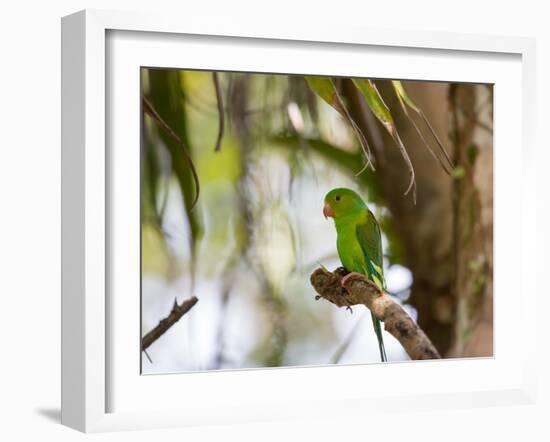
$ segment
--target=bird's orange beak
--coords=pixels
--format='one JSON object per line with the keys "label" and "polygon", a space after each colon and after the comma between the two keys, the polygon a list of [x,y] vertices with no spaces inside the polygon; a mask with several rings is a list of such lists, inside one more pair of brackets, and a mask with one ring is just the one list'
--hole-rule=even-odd
{"label": "bird's orange beak", "polygon": [[323,214],[325,218],[330,217],[334,218],[334,212],[331,206],[326,202],[324,204],[323,210]]}

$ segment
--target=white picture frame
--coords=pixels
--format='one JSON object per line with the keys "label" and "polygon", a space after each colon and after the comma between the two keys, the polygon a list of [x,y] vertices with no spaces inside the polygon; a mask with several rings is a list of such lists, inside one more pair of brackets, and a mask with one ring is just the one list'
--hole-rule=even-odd
{"label": "white picture frame", "polygon": [[[309,25],[292,28],[256,22],[234,26],[229,21],[195,20],[186,22],[179,18],[140,13],[87,10],[62,18],[62,424],[87,432],[344,415],[368,415],[375,412],[531,403],[534,399],[534,340],[534,320],[518,331],[505,321],[513,314],[523,315],[535,297],[534,278],[528,278],[527,256],[535,256],[535,194],[533,124],[533,106],[535,94],[535,47],[532,39],[452,34]],[[246,52],[270,49],[280,57],[280,72],[303,71],[308,53],[330,51],[334,55],[356,51],[370,51],[382,56],[391,50],[413,61],[396,75],[397,63],[389,59],[384,72],[380,66],[376,76],[390,78],[424,78],[414,66],[413,52],[430,57],[431,79],[488,82],[497,77],[495,96],[495,149],[506,149],[517,141],[516,161],[520,156],[522,186],[510,187],[498,176],[510,167],[503,156],[495,155],[495,217],[499,225],[495,225],[495,358],[433,362],[362,366],[297,368],[186,374],[167,376],[139,376],[139,333],[134,323],[135,303],[122,317],[117,302],[125,302],[133,294],[137,283],[131,273],[117,270],[114,282],[112,267],[121,252],[133,260],[139,252],[139,244],[127,243],[126,251],[112,246],[123,236],[116,215],[120,176],[133,183],[140,168],[117,169],[120,163],[110,149],[111,142],[130,149],[140,134],[125,126],[126,137],[120,142],[118,125],[108,130],[106,123],[119,122],[121,102],[129,115],[128,125],[139,110],[139,100],[124,95],[113,101],[111,83],[117,81],[117,64],[123,69],[137,67],[149,53],[149,65],[254,71],[258,60],[245,62]],[[198,57],[191,67],[172,57],[174,46],[190,43],[200,48],[231,47],[223,61],[202,63]],[[521,241],[515,240],[515,268],[520,267],[522,277],[505,285],[503,279],[510,268],[503,258],[502,242],[507,226],[521,230]],[[367,369],[373,378],[409,376],[419,380],[415,388],[394,382],[390,388],[382,388],[383,383],[353,389]],[[498,222],[504,191],[521,202],[522,212],[510,226]],[[448,62],[459,59],[479,68],[476,74],[457,69],[450,75]],[[514,361],[509,350],[520,341],[526,358]],[[185,387],[186,400],[170,401],[168,392]],[[311,73],[333,73],[334,66],[315,65]],[[363,68],[350,65],[341,74],[364,75]],[[112,299],[112,291],[128,288],[125,298]],[[503,60],[505,69],[491,69],[489,60]],[[504,101],[499,94],[499,84],[512,88]],[[205,391],[215,391],[219,398],[201,398]],[[505,123],[513,118],[522,125],[514,127]],[[299,61],[282,56],[300,54]],[[135,211],[135,201],[124,210]],[[136,338],[136,348],[125,343]],[[259,397],[268,392],[268,402]]]}

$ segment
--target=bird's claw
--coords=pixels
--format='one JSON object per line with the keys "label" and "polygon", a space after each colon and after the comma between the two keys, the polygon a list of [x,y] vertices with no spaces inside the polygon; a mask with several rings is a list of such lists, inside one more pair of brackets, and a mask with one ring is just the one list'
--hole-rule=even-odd
{"label": "bird's claw", "polygon": [[341,282],[340,282],[342,286],[344,286],[350,277],[355,276],[365,276],[357,272],[352,272],[350,273],[349,273],[343,277],[342,276]]}
{"label": "bird's claw", "polygon": [[351,272],[342,277],[340,283],[343,290],[342,291],[342,297],[347,306],[346,305],[346,310],[349,310],[351,314],[353,314],[353,310],[351,306],[353,304],[350,304],[346,298],[346,295],[347,291],[345,285],[349,278],[353,276],[360,276],[362,277],[363,275],[357,272]]}

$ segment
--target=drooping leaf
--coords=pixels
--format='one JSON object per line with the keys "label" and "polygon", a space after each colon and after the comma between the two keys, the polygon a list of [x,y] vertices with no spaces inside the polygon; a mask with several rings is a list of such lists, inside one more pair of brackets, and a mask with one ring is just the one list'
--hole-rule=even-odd
{"label": "drooping leaf", "polygon": [[316,94],[337,111],[343,116],[345,117],[345,113],[339,100],[332,79],[328,77],[312,76],[306,76],[305,78],[307,82],[311,88]]}
{"label": "drooping leaf", "polygon": [[417,113],[421,112],[421,111],[407,94],[401,81],[396,80],[392,80],[392,84],[405,113],[407,113],[407,108],[406,110],[405,104]]}
{"label": "drooping leaf", "polygon": [[400,137],[390,110],[382,98],[375,85],[370,79],[361,79],[353,78],[353,82],[363,96],[370,110],[389,133],[398,147],[405,162],[409,170],[410,179],[409,184],[405,192],[405,196],[413,189],[413,200],[416,201],[416,185],[414,168],[407,151]]}
{"label": "drooping leaf", "polygon": [[195,275],[194,267],[196,262],[197,241],[202,235],[203,230],[202,223],[196,211],[192,210],[197,200],[199,193],[199,179],[192,158],[191,146],[188,140],[185,103],[184,96],[180,79],[181,71],[177,71],[165,69],[149,69],[149,90],[147,96],[142,96],[143,109],[145,113],[151,117],[159,127],[158,133],[169,154],[173,173],[176,178],[185,206],[185,216],[188,221],[190,229],[189,243],[191,254],[191,275]]}
{"label": "drooping leaf", "polygon": [[221,149],[221,144],[224,132],[225,120],[225,112],[223,99],[219,77],[218,72],[213,72],[212,74],[216,95],[216,99],[218,110],[219,126],[218,130],[218,134],[214,150],[217,152]]}
{"label": "drooping leaf", "polygon": [[390,134],[396,132],[394,120],[389,109],[379,93],[376,87],[372,81],[368,79],[352,79],[353,82],[362,94],[369,108]]}
{"label": "drooping leaf", "polygon": [[146,97],[142,97],[142,105],[144,112],[152,118],[176,143],[180,145],[180,150],[189,166],[195,186],[195,195],[190,206],[192,210],[198,199],[200,188],[198,176],[192,159],[188,151],[187,145],[183,141],[176,133],[169,124],[165,122],[164,118],[160,116],[155,107]]}
{"label": "drooping leaf", "polygon": [[150,142],[149,137],[144,136],[142,140],[142,169],[141,173],[142,189],[142,219],[161,218],[157,210],[158,206],[159,183],[161,182],[161,172],[157,154],[154,144]]}
{"label": "drooping leaf", "polygon": [[[402,108],[405,114],[411,122],[424,144],[430,152],[448,174],[451,174],[454,167],[452,162],[447,152],[425,114],[413,101],[406,92],[401,81],[396,80],[392,80],[392,84]],[[437,155],[433,150],[428,143],[412,117],[409,114],[407,108],[413,110],[423,121],[428,128],[438,147],[439,154]]]}
{"label": "drooping leaf", "polygon": [[305,78],[312,90],[320,97],[344,117],[344,118],[350,125],[354,131],[362,149],[366,159],[365,166],[355,175],[357,176],[364,172],[369,167],[373,170],[375,170],[372,161],[372,157],[370,147],[366,138],[356,123],[351,116],[344,103],[332,79],[327,77],[311,76],[306,76]]}
{"label": "drooping leaf", "polygon": [[[160,181],[161,175],[158,175],[158,169],[153,154],[143,161],[142,176],[141,220],[142,238],[142,250],[147,252],[142,254],[143,260],[142,262],[144,271],[154,271],[158,273],[165,273],[168,277],[171,273],[171,251],[168,245],[163,225],[162,213],[159,211],[157,198],[159,185],[154,183]],[[150,148],[148,154],[154,153]],[[154,241],[150,240],[154,237]]]}

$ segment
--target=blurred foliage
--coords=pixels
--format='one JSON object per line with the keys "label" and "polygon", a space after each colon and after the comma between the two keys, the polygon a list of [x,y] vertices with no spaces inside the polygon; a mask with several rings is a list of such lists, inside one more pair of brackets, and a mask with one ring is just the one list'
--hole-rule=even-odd
{"label": "blurred foliage", "polygon": [[[361,329],[356,320],[345,319],[345,334],[339,329],[342,312],[335,313],[328,305],[311,306],[313,294],[309,282],[309,272],[321,262],[333,267],[338,264],[334,243],[319,241],[321,236],[334,237],[333,227],[321,218],[322,197],[333,186],[353,187],[366,196],[372,208],[379,216],[385,238],[388,265],[403,264],[404,250],[393,227],[391,214],[384,208],[384,201],[367,141],[347,111],[346,104],[339,93],[339,79],[282,75],[207,72],[142,68],[143,113],[142,118],[142,213],[143,329],[153,326],[173,299],[173,289],[183,298],[196,294],[201,301],[192,313],[200,319],[181,331],[187,339],[178,341],[173,366],[183,369],[270,366],[344,361],[352,353],[352,340]],[[354,79],[354,83],[375,116],[392,136],[406,161],[410,162],[390,112],[371,80]],[[418,113],[418,108],[407,95],[402,84],[396,81],[395,91],[403,105]],[[153,361],[162,365],[169,345],[163,350],[160,344],[150,350]],[[197,334],[209,336],[208,343],[200,343]],[[378,360],[373,340],[372,360]],[[408,192],[415,182],[411,164],[411,182]],[[201,184],[194,183],[193,167]],[[395,347],[395,353],[404,359],[404,353]],[[200,189],[198,203],[192,205]]]}

